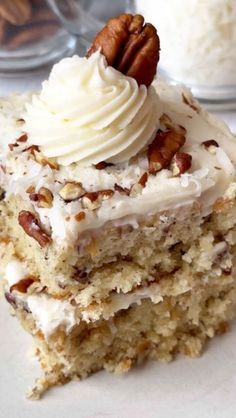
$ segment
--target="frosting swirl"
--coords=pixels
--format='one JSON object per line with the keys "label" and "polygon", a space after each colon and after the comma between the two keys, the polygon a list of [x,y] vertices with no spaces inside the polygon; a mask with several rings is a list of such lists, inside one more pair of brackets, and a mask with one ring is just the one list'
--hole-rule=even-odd
{"label": "frosting swirl", "polygon": [[153,87],[146,88],[143,84],[139,87],[135,79],[126,76],[108,65],[103,55],[98,51],[88,59],[76,56],[64,59],[54,66],[48,80],[43,83],[41,94],[33,96],[31,103],[27,105],[25,120],[30,143],[39,146],[46,157],[56,157],[59,163],[65,166],[75,162],[88,166],[105,160],[114,163],[126,161],[139,152],[153,137],[157,129],[159,116],[158,111],[158,97]]}

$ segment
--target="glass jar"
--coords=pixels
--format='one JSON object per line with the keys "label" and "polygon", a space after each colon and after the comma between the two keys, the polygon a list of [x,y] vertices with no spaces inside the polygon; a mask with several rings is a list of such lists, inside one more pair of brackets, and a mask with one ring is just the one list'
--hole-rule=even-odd
{"label": "glass jar", "polygon": [[61,24],[56,16],[44,0],[5,0],[0,2],[0,71],[1,75],[7,75],[33,69],[53,62],[57,60],[61,57],[72,53],[76,46],[76,38],[63,29]]}
{"label": "glass jar", "polygon": [[132,0],[119,0],[119,2],[112,2],[108,0],[0,0],[0,75],[6,76],[35,69],[55,62],[65,56],[72,55],[75,51],[83,55],[97,31],[101,29],[108,18],[131,9],[129,6]]}
{"label": "glass jar", "polygon": [[213,107],[234,107],[236,103],[236,0],[231,0],[135,0],[137,11],[144,14],[145,18],[157,27],[161,44],[161,55],[159,73],[165,76],[171,83],[183,83],[189,87],[197,98]]}

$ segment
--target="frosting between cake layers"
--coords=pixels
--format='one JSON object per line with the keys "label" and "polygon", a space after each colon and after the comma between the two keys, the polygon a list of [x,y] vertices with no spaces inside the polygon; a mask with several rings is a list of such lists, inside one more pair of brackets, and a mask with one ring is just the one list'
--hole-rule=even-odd
{"label": "frosting between cake layers", "polygon": [[32,103],[27,104],[26,121],[26,130],[29,135],[29,143],[39,146],[44,155],[57,158],[60,165],[67,165],[77,162],[82,165],[89,166],[106,160],[113,163],[117,163],[128,160],[135,155],[154,137],[158,123],[158,97],[153,87],[146,88],[143,84],[139,87],[135,79],[127,76],[107,65],[105,58],[98,50],[88,59],[75,56],[71,58],[66,58],[54,66],[48,81],[43,82],[41,94],[33,96]]}

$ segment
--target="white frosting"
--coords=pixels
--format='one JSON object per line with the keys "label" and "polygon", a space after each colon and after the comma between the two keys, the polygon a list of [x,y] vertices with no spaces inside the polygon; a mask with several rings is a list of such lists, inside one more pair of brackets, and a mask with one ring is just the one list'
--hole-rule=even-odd
{"label": "white frosting", "polygon": [[[51,226],[53,240],[59,245],[68,246],[73,246],[79,234],[87,230],[96,229],[103,226],[106,222],[111,221],[118,225],[130,224],[137,225],[137,216],[161,212],[165,210],[175,211],[181,207],[191,205],[196,201],[200,202],[204,213],[209,213],[215,200],[227,193],[227,189],[235,179],[236,151],[236,141],[225,124],[198,107],[196,111],[184,102],[182,96],[183,91],[189,101],[193,100],[189,92],[180,88],[175,88],[159,81],[154,83],[159,99],[159,112],[167,114],[175,124],[184,126],[186,130],[186,143],[182,149],[193,156],[192,166],[188,173],[178,177],[173,177],[170,170],[162,170],[154,176],[150,176],[146,185],[141,194],[136,197],[125,196],[117,192],[109,199],[103,202],[102,207],[95,211],[86,211],[86,218],[80,222],[75,221],[74,215],[82,210],[80,200],[65,204],[58,194],[65,181],[70,180],[81,181],[86,191],[93,191],[105,189],[113,189],[115,183],[128,188],[134,184],[147,169],[147,160],[145,156],[139,158],[137,162],[124,163],[112,166],[105,170],[98,170],[93,167],[82,167],[78,164],[62,167],[58,170],[52,170],[47,166],[42,166],[36,162],[27,158],[27,153],[11,155],[4,153],[0,143],[1,162],[11,174],[6,174],[0,169],[0,182],[7,191],[7,197],[18,194],[31,204],[25,190],[31,185],[35,185],[36,191],[43,186],[49,188],[54,194],[53,207],[48,209],[39,208],[34,203],[34,209],[38,214],[42,224],[48,231]],[[213,155],[201,145],[202,141],[215,139],[220,146]],[[12,114],[12,122],[7,111],[7,118],[3,120],[3,124],[13,126],[15,113]],[[24,103],[24,97],[21,106],[16,112],[21,116]],[[9,141],[9,137],[2,135],[2,143]],[[80,237],[80,246],[84,243]],[[159,127],[163,128],[159,120]]]}
{"label": "white frosting", "polygon": [[38,295],[31,295],[27,297],[27,303],[32,315],[36,322],[37,326],[43,333],[47,339],[59,326],[63,326],[63,327],[68,334],[76,323],[75,314],[75,308],[67,301],[57,300],[43,294]]}
{"label": "white frosting", "polygon": [[63,165],[68,165],[75,162],[88,166],[105,160],[114,163],[125,161],[138,153],[152,138],[156,130],[158,122],[158,98],[152,86],[148,89],[143,85],[139,87],[135,79],[126,76],[106,64],[104,56],[98,51],[88,59],[76,56],[64,59],[53,67],[49,80],[44,82],[41,93],[33,97],[32,103],[27,105],[26,122],[26,130],[29,135],[29,142],[38,146],[47,157],[57,157],[58,162]]}
{"label": "white frosting", "polygon": [[137,10],[144,15],[146,20],[151,22],[156,25],[161,41],[161,54],[160,65],[170,76],[187,84],[201,84],[206,86],[215,85],[236,85],[236,4],[235,0],[170,0],[166,1],[160,0],[136,0]]}
{"label": "white frosting", "polygon": [[17,283],[21,280],[28,276],[29,273],[28,270],[23,263],[16,258],[13,258],[7,265],[5,271],[5,279],[7,280],[9,287]]}

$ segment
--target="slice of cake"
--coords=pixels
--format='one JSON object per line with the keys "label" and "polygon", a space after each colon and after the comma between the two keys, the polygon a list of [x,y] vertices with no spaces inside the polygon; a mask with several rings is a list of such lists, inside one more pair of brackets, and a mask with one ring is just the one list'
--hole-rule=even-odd
{"label": "slice of cake", "polygon": [[235,139],[225,125],[206,113],[184,88],[175,88],[153,79],[159,54],[159,41],[155,29],[139,16],[123,15],[110,21],[96,38],[86,58],[66,58],[56,65],[38,95],[24,95],[1,100],[1,148],[0,152],[1,208],[0,229],[1,273],[5,296],[25,329],[31,333],[36,343],[36,353],[44,372],[43,378],[38,381],[30,396],[37,397],[50,386],[90,374],[103,368],[116,372],[126,372],[135,363],[147,358],[169,361],[178,351],[194,358],[199,355],[206,340],[226,330],[228,321],[234,317],[236,306],[235,252],[236,236],[236,185],[235,180],[236,146]]}

